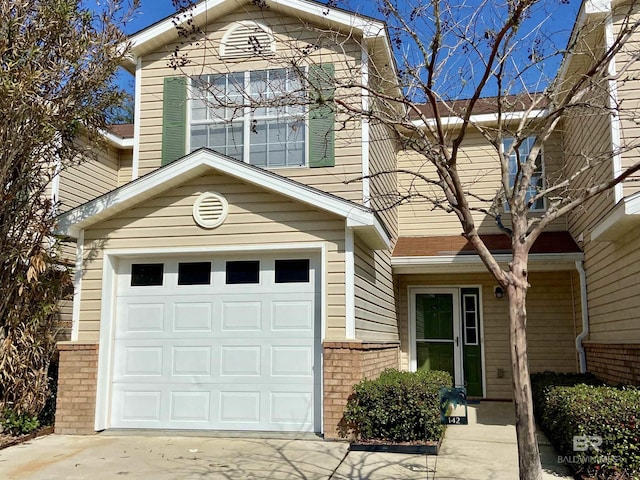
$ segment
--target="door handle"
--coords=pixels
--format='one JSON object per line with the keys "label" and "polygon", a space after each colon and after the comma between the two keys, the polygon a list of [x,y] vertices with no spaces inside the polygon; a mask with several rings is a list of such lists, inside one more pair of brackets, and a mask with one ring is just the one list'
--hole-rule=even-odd
{"label": "door handle", "polygon": [[456,336],[455,340],[456,344],[456,347],[459,346],[459,336]]}

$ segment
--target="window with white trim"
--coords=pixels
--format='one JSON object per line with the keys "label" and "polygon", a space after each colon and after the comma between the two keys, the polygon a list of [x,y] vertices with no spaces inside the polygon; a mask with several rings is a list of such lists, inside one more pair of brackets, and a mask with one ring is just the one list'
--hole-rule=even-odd
{"label": "window with white trim", "polygon": [[306,140],[305,95],[300,77],[291,69],[273,69],[200,76],[192,81],[191,119],[189,129],[191,151],[205,147],[251,164],[263,167],[290,167],[306,165]]}
{"label": "window with white trim", "polygon": [[[514,149],[509,156],[508,172],[509,174],[509,184],[513,189],[518,171],[518,162],[521,164],[525,163],[535,142],[536,137],[527,137],[522,142],[518,149]],[[544,172],[543,153],[541,148],[535,162],[535,169],[530,179],[528,190],[526,196],[527,201],[539,193],[544,187]],[[541,211],[545,210],[545,199],[542,197],[537,199],[530,209],[532,211]],[[503,151],[507,153],[514,141],[514,138],[505,138],[503,141]]]}

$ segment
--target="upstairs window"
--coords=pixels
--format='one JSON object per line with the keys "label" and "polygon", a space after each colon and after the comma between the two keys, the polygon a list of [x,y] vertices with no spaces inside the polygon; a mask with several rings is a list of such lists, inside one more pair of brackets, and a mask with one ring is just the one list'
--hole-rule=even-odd
{"label": "upstairs window", "polygon": [[[518,163],[523,164],[527,159],[535,142],[536,137],[526,137],[517,150],[514,149],[509,156],[508,172],[509,174],[509,184],[512,189],[514,187],[518,171]],[[535,161],[535,168],[530,180],[526,196],[527,201],[534,197],[538,192],[544,188],[544,167],[542,150],[541,149]],[[545,211],[545,202],[544,198],[538,198],[530,208],[531,211]],[[503,151],[508,152],[514,141],[513,137],[503,139]]]}
{"label": "upstairs window", "polygon": [[300,77],[288,68],[200,76],[192,81],[192,91],[190,133],[190,151],[205,147],[259,167],[297,167],[306,165],[306,149],[305,94]]}

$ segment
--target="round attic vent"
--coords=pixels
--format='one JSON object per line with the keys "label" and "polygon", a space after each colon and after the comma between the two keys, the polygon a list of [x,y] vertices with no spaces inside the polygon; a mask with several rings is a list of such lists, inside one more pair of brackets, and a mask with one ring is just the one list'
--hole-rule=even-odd
{"label": "round attic vent", "polygon": [[215,228],[224,222],[228,214],[228,203],[226,199],[218,193],[210,192],[205,192],[198,197],[194,203],[193,208],[193,217],[197,224],[205,228]]}

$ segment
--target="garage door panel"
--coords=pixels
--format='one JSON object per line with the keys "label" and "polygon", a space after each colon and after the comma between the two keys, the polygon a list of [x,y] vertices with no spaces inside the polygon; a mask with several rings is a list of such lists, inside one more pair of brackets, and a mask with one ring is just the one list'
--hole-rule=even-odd
{"label": "garage door panel", "polygon": [[313,302],[310,300],[277,300],[271,302],[271,331],[306,331],[313,332]]}
{"label": "garage door panel", "polygon": [[204,346],[187,345],[183,346],[173,346],[171,349],[171,377],[188,376],[199,376],[210,377],[212,374],[212,368],[213,348],[210,346]]}
{"label": "garage door panel", "polygon": [[190,422],[188,423],[199,422],[205,424],[209,424],[212,418],[211,411],[211,402],[212,392],[199,390],[197,391],[171,391],[170,395],[169,422]]}
{"label": "garage door panel", "polygon": [[200,302],[176,301],[173,305],[173,319],[172,332],[195,332],[202,333],[206,332],[213,333],[213,306],[211,302]]}
{"label": "garage door panel", "polygon": [[[262,373],[262,366],[263,362],[262,353],[262,347],[258,346],[240,345],[232,346],[230,345],[220,346],[220,352],[219,373],[221,377],[246,376],[260,377]],[[245,381],[251,381],[249,378]]]}
{"label": "garage door panel", "polygon": [[222,332],[249,331],[262,332],[263,302],[259,301],[250,301],[237,299],[235,298],[231,300],[227,299],[223,296],[220,300],[222,306],[221,310],[222,312],[220,325]]}
{"label": "garage door panel", "polygon": [[276,377],[305,377],[312,378],[313,374],[313,346],[285,345],[271,346],[271,361],[269,362],[271,366],[271,376]]}

